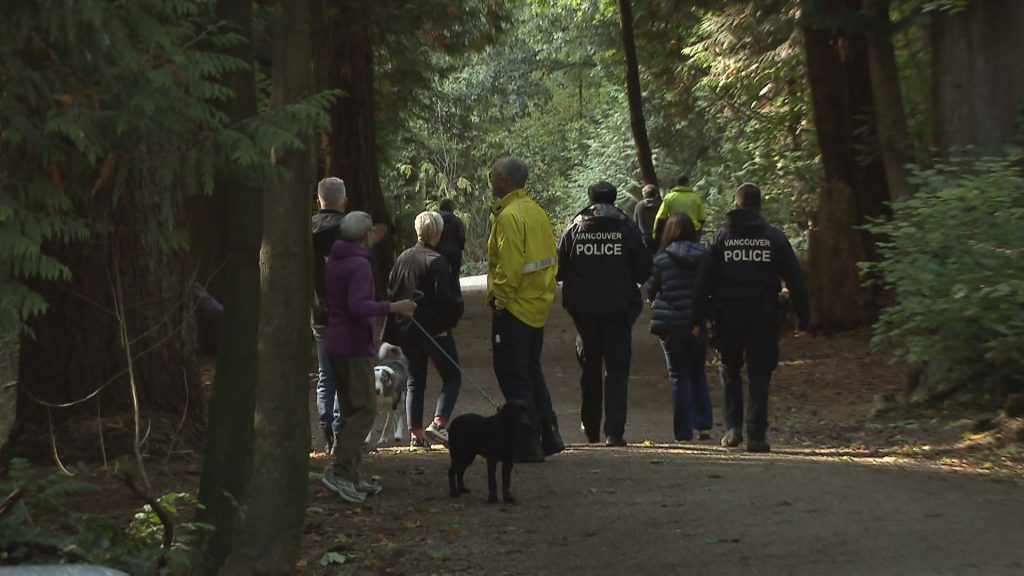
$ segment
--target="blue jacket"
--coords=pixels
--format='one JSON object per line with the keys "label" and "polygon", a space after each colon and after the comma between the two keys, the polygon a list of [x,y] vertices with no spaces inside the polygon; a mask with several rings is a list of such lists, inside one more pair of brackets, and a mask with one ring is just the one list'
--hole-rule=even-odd
{"label": "blue jacket", "polygon": [[650,326],[650,333],[662,336],[675,332],[689,332],[693,324],[695,308],[694,304],[698,269],[706,253],[704,246],[695,242],[678,240],[669,245],[666,250],[655,256],[652,275],[646,286],[648,298],[652,301],[652,316]]}

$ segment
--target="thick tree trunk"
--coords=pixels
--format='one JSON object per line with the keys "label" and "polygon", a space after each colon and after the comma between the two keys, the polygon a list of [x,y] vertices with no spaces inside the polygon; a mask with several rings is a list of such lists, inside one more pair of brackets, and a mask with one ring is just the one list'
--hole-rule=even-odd
{"label": "thick tree trunk", "polygon": [[[368,6],[360,0],[334,0],[333,16],[330,26],[328,83],[330,89],[340,89],[342,93],[332,112],[328,174],[342,178],[346,185],[350,211],[364,211],[370,214],[375,224],[384,224],[393,230],[394,222],[380,184],[375,121],[375,74],[373,58],[373,38]],[[380,296],[393,263],[395,247],[391,240],[393,233],[374,248],[376,285]]]}
{"label": "thick tree trunk", "polygon": [[809,267],[812,314],[816,329],[839,330],[866,325],[874,319],[876,304],[871,292],[862,286],[857,263],[873,257],[872,243],[866,233],[855,228],[865,223],[867,217],[885,214],[884,202],[889,199],[883,169],[878,158],[871,158],[866,166],[858,156],[863,148],[857,138],[858,121],[872,108],[866,41],[861,37],[820,27],[839,18],[852,16],[858,8],[858,0],[804,0],[801,21],[805,44],[807,72],[811,90],[815,122],[826,182],[820,194],[816,220],[810,234]]}
{"label": "thick tree trunk", "polygon": [[[215,570],[224,560],[231,549],[240,512],[237,505],[246,503],[248,481],[252,466],[254,387],[257,376],[257,338],[260,307],[260,283],[259,254],[262,231],[262,195],[240,181],[217,182],[215,193],[227,207],[225,217],[216,227],[225,232],[227,251],[222,275],[225,279],[224,308],[213,389],[209,411],[209,424],[199,494],[205,508],[198,511],[197,519],[217,527],[206,549],[211,570]],[[233,55],[252,63],[252,0],[220,0],[217,7],[220,18],[234,23],[249,41],[233,49]],[[228,104],[228,114],[233,120],[256,114],[255,70],[237,72],[229,81],[235,92],[235,99]]]}
{"label": "thick tree trunk", "polygon": [[[310,199],[316,172],[313,137],[307,136],[304,150],[275,150],[275,162],[290,170],[291,180],[279,179],[268,188],[264,196],[263,242],[260,257],[262,292],[259,331],[258,375],[256,393],[254,463],[243,538],[224,568],[227,574],[293,574],[299,553],[307,499],[309,451],[308,370],[311,338],[309,324],[309,299],[312,291]],[[275,38],[273,90],[271,104],[275,108],[313,94],[314,88],[310,0],[287,2],[278,2],[279,16]]]}
{"label": "thick tree trunk", "polygon": [[1024,3],[1019,0],[986,0],[968,2],[965,10],[956,13],[938,12],[933,14],[932,29],[933,94],[938,148],[947,153],[971,146],[979,153],[996,153],[1015,136],[1020,134],[1020,116],[1024,102],[1024,21]]}
{"label": "thick tree trunk", "polygon": [[[47,312],[28,321],[32,334],[21,338],[17,394],[17,421],[10,445],[11,452],[37,459],[51,455],[49,422],[53,421],[58,456],[91,459],[131,454],[135,445],[133,403],[127,356],[131,354],[142,431],[151,430],[141,452],[163,457],[171,441],[196,442],[202,417],[201,393],[195,359],[195,340],[188,264],[184,253],[162,251],[144,243],[143,235],[160,208],[142,196],[124,196],[109,221],[123,223],[117,230],[96,231],[89,240],[67,245],[52,241],[45,249],[48,255],[68,265],[72,275],[70,282],[34,282],[32,287],[50,304]],[[123,345],[115,295],[120,296],[128,345]],[[102,205],[110,199],[96,198],[95,205]]]}
{"label": "thick tree trunk", "polygon": [[869,31],[868,54],[872,93],[875,105],[875,116],[878,127],[879,144],[888,187],[893,200],[908,197],[914,192],[908,180],[907,165],[913,161],[905,112],[903,105],[897,68],[892,40],[892,26],[889,11],[889,0],[863,0],[864,8],[869,20]]}
{"label": "thick tree trunk", "polygon": [[639,165],[641,177],[645,184],[658,184],[643,111],[642,94],[639,78],[638,62],[633,31],[633,21],[631,0],[617,0],[625,61],[627,94],[629,107],[631,128],[635,143]]}

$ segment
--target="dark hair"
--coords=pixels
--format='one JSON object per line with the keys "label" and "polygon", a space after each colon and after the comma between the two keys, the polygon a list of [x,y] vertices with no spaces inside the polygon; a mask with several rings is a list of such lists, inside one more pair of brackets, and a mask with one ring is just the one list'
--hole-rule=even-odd
{"label": "dark hair", "polygon": [[689,184],[689,179],[686,174],[682,174],[676,177],[675,184],[678,186],[685,186]]}
{"label": "dark hair", "polygon": [[671,216],[668,220],[665,226],[660,244],[657,251],[659,253],[663,252],[672,243],[678,240],[697,242],[699,238],[694,224],[690,217],[684,213],[678,213]]}
{"label": "dark hair", "polygon": [[445,198],[440,201],[438,207],[439,211],[454,212],[456,205],[455,201],[449,198]]}
{"label": "dark hair", "polygon": [[613,184],[606,181],[600,181],[588,187],[587,191],[589,200],[595,203],[614,203],[617,196],[617,191]]}
{"label": "dark hair", "polygon": [[739,186],[735,194],[735,200],[737,205],[741,208],[759,211],[761,206],[761,191],[757,185],[748,182]]}

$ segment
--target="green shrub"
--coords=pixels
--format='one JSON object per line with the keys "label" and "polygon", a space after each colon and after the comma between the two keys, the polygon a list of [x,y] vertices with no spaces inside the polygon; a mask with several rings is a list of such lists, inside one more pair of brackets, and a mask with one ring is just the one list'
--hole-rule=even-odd
{"label": "green shrub", "polygon": [[864,263],[861,267],[895,296],[895,303],[883,310],[876,326],[875,345],[888,348],[896,359],[937,368],[928,372],[945,385],[968,383],[980,391],[994,384],[1018,386],[1024,370],[1024,175],[1021,169],[1022,151],[1012,149],[1005,157],[954,161],[916,173],[912,181],[918,189],[917,195],[893,204],[894,219],[875,223],[867,228],[879,238],[880,263]]}
{"label": "green shrub", "polygon": [[[212,527],[203,524],[185,523],[176,526],[171,548],[162,548],[163,526],[148,504],[135,514],[128,528],[105,515],[69,511],[65,505],[68,498],[98,491],[95,485],[55,474],[37,475],[23,459],[13,459],[10,464],[8,478],[0,481],[0,500],[18,492],[21,498],[0,516],[0,565],[64,562],[83,562],[114,567],[132,574],[192,574],[192,545],[200,535]],[[194,498],[185,493],[170,493],[157,500],[173,519],[182,504],[195,504]]]}

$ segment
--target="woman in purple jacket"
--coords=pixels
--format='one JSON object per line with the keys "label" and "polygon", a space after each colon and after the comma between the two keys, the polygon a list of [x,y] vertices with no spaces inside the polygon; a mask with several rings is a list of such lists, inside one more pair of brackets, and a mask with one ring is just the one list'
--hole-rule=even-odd
{"label": "woman in purple jacket", "polygon": [[376,317],[394,313],[411,316],[417,305],[408,299],[391,303],[374,299],[375,289],[368,248],[378,240],[370,216],[363,211],[346,214],[340,225],[340,239],[334,243],[325,267],[325,281],[329,314],[326,341],[326,351],[337,379],[337,394],[345,419],[336,443],[333,468],[324,475],[323,484],[348,502],[361,503],[367,494],[378,494],[382,487],[360,477],[361,447],[364,439],[372,428],[376,410],[373,369],[376,356]]}

